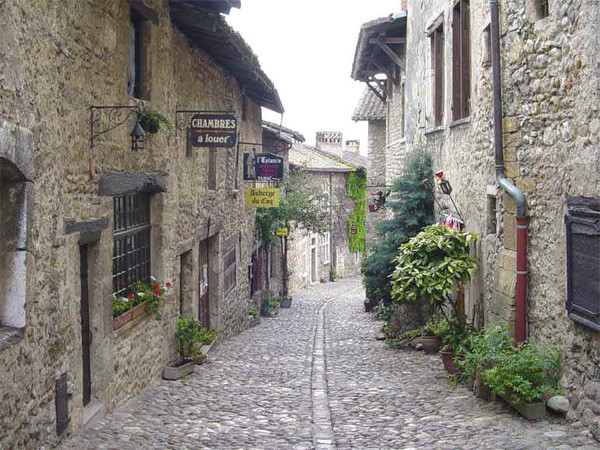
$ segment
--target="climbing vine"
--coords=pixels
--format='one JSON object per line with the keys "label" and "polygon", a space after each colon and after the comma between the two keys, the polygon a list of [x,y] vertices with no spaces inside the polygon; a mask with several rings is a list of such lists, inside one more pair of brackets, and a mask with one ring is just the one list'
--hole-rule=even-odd
{"label": "climbing vine", "polygon": [[355,201],[355,205],[349,216],[348,223],[349,248],[352,253],[364,253],[366,248],[366,230],[365,226],[366,216],[366,173],[364,168],[358,168],[357,170],[347,174],[346,181],[346,194]]}

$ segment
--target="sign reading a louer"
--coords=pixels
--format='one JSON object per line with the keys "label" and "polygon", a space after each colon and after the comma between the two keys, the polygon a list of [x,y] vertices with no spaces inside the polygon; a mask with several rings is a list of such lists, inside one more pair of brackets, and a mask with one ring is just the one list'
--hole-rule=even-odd
{"label": "sign reading a louer", "polygon": [[227,114],[210,113],[212,114],[196,114],[191,118],[190,125],[190,133],[191,145],[194,147],[232,147],[236,145],[237,137],[237,120],[235,116]]}

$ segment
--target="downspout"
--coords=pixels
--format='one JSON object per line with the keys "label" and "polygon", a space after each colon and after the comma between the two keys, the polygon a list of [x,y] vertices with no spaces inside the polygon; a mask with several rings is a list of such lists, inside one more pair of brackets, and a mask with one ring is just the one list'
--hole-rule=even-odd
{"label": "downspout", "polygon": [[526,204],[523,192],[519,189],[506,178],[504,171],[503,146],[501,78],[500,53],[499,4],[499,0],[490,0],[491,16],[491,36],[492,56],[494,113],[493,117],[494,133],[495,165],[496,178],[499,184],[516,203],[517,207],[516,221],[517,225],[517,258],[516,281],[515,340],[517,344],[524,342],[527,336],[526,325],[527,303],[527,242],[528,238],[527,231]]}

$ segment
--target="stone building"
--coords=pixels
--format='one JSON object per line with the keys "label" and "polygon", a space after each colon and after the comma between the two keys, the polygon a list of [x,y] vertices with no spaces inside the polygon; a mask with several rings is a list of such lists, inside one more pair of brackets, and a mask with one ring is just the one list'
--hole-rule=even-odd
{"label": "stone building", "polygon": [[[55,445],[68,434],[75,433],[100,410],[109,409],[135,395],[157,377],[167,363],[178,358],[173,334],[178,313],[197,315],[224,338],[247,328],[250,289],[247,274],[253,246],[254,216],[245,206],[241,182],[240,153],[236,147],[191,147],[187,128],[194,111],[224,112],[236,118],[239,141],[262,142],[261,106],[283,112],[277,93],[244,40],[227,25],[222,15],[240,1],[115,0],[83,2],[71,0],[60,2],[8,2],[0,7],[2,87],[0,94],[0,206],[1,210],[0,291],[0,448],[35,448]],[[173,284],[165,297],[160,321],[147,313],[114,331],[111,302],[112,293],[124,293],[135,280],[151,277]],[[138,112],[144,109],[163,112],[174,126],[172,132],[144,133],[139,130]]]}
{"label": "stone building", "polygon": [[[356,202],[346,194],[346,175],[360,167],[366,167],[367,159],[356,153],[344,151],[342,133],[338,132],[318,132],[316,140],[321,149],[306,144],[303,136],[295,131],[264,121],[263,135],[264,149],[284,157],[287,174],[291,168],[306,170],[308,180],[318,191],[324,193],[329,205],[329,231],[322,235],[306,231],[296,224],[291,224],[287,244],[288,290],[292,293],[308,285],[344,277],[357,276],[360,272],[361,255],[350,251],[349,235],[352,231],[347,220]],[[280,265],[276,260],[281,258],[281,246],[272,246],[270,257],[270,279],[271,291],[278,292],[272,288],[282,284]],[[268,270],[262,269],[265,275]]]}
{"label": "stone building", "polygon": [[[408,1],[405,43],[396,55],[405,54],[406,74],[404,85],[406,111],[403,130],[407,151],[423,147],[432,153],[436,170],[443,170],[453,189],[453,196],[467,231],[475,232],[481,237],[473,252],[479,263],[473,280],[464,292],[468,314],[482,326],[504,320],[514,325],[518,340],[526,336],[535,343],[558,345],[566,354],[564,375],[561,384],[572,405],[567,417],[587,425],[596,419],[600,389],[600,233],[597,225],[600,214],[599,149],[600,116],[598,111],[600,47],[599,28],[600,10],[596,2],[588,0],[518,0],[499,3],[499,58],[497,84],[493,75],[495,18],[489,3],[463,0],[450,4],[442,0]],[[446,195],[437,194],[445,210],[458,214]],[[508,194],[509,190],[519,202],[521,193],[525,201],[521,206]],[[502,95],[494,110],[494,92]],[[526,315],[516,306],[526,306]]]}

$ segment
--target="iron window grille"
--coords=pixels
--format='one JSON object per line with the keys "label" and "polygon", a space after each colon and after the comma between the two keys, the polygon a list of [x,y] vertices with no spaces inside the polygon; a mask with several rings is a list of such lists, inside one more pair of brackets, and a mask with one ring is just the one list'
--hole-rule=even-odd
{"label": "iron window grille", "polygon": [[113,294],[119,296],[126,294],[128,289],[138,281],[149,281],[151,276],[150,239],[150,199],[148,194],[133,194],[131,195],[117,196],[113,197],[114,216],[113,231]]}
{"label": "iron window grille", "polygon": [[600,199],[580,198],[571,198],[568,202],[568,209],[565,219],[566,224],[567,262],[567,297],[566,306],[568,317],[572,320],[600,332]]}
{"label": "iron window grille", "polygon": [[236,285],[236,246],[234,245],[227,251],[224,257],[224,286],[226,294],[230,292]]}

